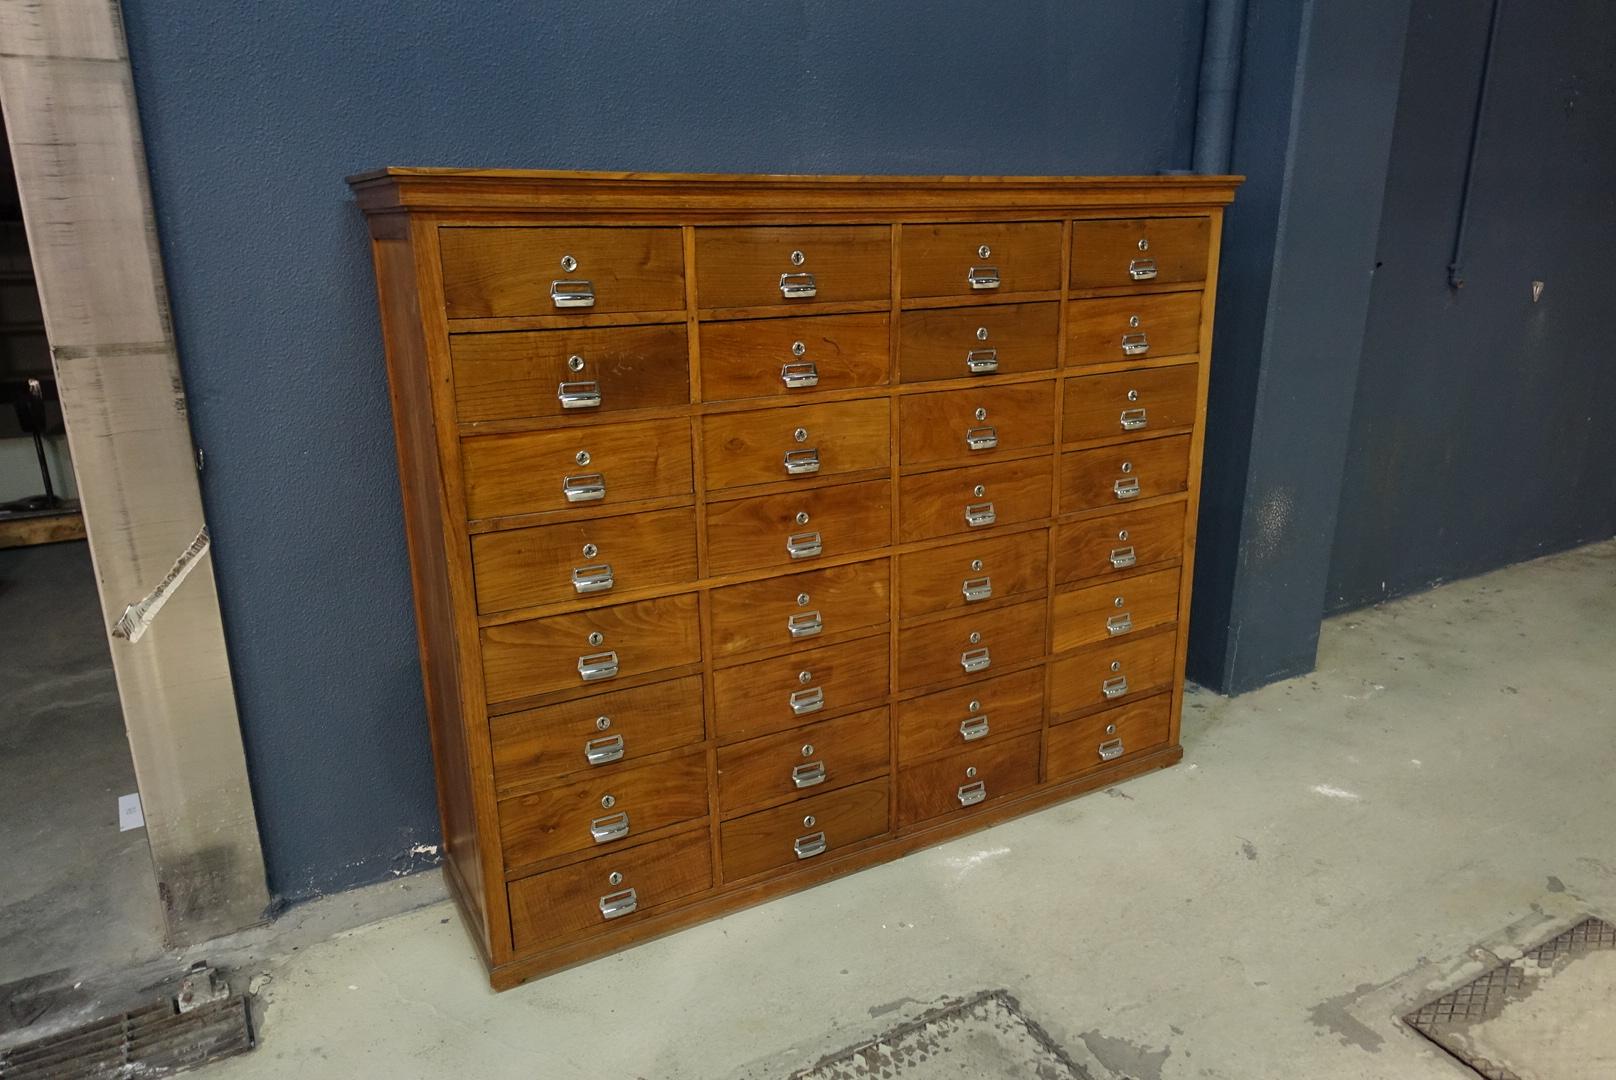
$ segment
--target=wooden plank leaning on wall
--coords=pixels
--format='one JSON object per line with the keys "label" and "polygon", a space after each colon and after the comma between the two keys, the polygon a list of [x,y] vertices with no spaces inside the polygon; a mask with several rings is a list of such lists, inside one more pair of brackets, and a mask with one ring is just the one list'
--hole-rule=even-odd
{"label": "wooden plank leaning on wall", "polygon": [[174,339],[158,249],[144,153],[120,11],[116,0],[53,0],[48,4],[0,4],[0,91],[84,515],[169,938],[175,944],[204,940],[262,921],[268,902],[263,861],[246,769]]}

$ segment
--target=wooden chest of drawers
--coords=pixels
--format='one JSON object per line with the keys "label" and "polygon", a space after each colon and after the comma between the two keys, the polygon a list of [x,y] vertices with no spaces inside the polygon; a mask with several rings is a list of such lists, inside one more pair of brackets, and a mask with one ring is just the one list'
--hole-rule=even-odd
{"label": "wooden chest of drawers", "polygon": [[373,240],[443,830],[446,875],[498,988],[1176,761],[1219,233],[1235,178],[944,178],[687,176],[391,169],[351,179]]}

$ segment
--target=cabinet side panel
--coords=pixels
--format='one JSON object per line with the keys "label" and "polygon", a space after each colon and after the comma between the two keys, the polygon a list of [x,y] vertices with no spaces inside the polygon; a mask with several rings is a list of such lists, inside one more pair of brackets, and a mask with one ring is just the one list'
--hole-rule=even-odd
{"label": "cabinet side panel", "polygon": [[438,460],[427,355],[414,270],[415,258],[402,216],[372,218],[373,249],[413,586],[421,665],[434,757],[447,874],[475,923],[481,948],[488,956],[487,903],[458,674],[458,645],[451,596],[440,495],[443,487]]}
{"label": "cabinet side panel", "polygon": [[1195,404],[1195,417],[1190,449],[1189,476],[1178,612],[1179,637],[1175,660],[1169,742],[1173,747],[1181,744],[1181,724],[1185,693],[1184,681],[1187,661],[1196,548],[1212,358],[1213,327],[1219,276],[1223,212],[1222,208],[1212,208],[1210,215],[1209,258],[1203,290],[1199,348],[1199,365]]}

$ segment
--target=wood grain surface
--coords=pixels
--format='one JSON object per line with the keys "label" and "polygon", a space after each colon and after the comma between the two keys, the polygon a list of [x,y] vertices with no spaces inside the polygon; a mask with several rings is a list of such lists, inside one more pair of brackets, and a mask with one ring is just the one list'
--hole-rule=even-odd
{"label": "wood grain surface", "polygon": [[[441,229],[443,306],[449,319],[559,313],[567,316],[635,311],[676,311],[684,307],[683,259],[679,230],[671,228],[498,228],[468,227]],[[550,295],[556,281],[588,280],[593,285],[595,304],[586,308],[559,308]],[[569,272],[560,261],[569,256],[578,264]]]}
{"label": "wood grain surface", "polygon": [[[390,292],[383,317],[399,422],[423,648],[449,850],[446,878],[500,987],[1177,760],[1177,727],[1221,216],[1232,178],[1023,178],[745,177],[393,169],[354,179]],[[569,277],[591,282],[592,308],[556,308],[550,286]],[[566,476],[602,475],[605,499],[567,502]],[[615,650],[616,677],[581,681],[579,657]],[[612,590],[577,593],[573,569],[610,564]],[[598,406],[563,410],[560,383],[594,382]],[[629,835],[596,845],[589,822],[626,811]],[[819,450],[818,472],[786,474],[786,451]],[[635,910],[608,921],[600,899],[632,887]],[[591,765],[585,747],[622,737],[621,758]],[[812,274],[814,296],[784,296],[780,275]],[[786,385],[785,364],[813,363],[811,385]],[[998,367],[972,374],[966,354],[993,347]],[[961,653],[985,646],[990,666],[967,673]],[[966,433],[991,427],[995,445],[969,450]],[[1144,408],[1145,426],[1121,427],[1123,408]],[[1118,610],[1133,616],[1125,633],[1105,627]],[[1118,498],[1117,480],[1139,480],[1138,495]],[[959,796],[980,779],[982,802]]]}

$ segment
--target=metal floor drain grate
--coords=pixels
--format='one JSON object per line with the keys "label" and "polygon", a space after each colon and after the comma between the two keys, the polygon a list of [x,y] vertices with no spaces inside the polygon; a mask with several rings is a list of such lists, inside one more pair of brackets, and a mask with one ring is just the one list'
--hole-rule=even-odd
{"label": "metal floor drain grate", "polygon": [[246,1003],[239,994],[180,1013],[172,1001],[167,1000],[35,1042],[0,1051],[0,1080],[117,1080],[162,1077],[199,1064],[245,1052],[254,1045]]}
{"label": "metal floor drain grate", "polygon": [[870,1040],[822,1059],[817,1065],[793,1074],[790,1080],[924,1080],[965,1077],[1025,1078],[1034,1080],[1091,1080],[1090,1076],[1034,1022],[1023,1014],[1017,1001],[1004,990],[992,990],[929,1011]]}
{"label": "metal floor drain grate", "polygon": [[1501,964],[1406,1015],[1403,1021],[1487,1080],[1528,1080],[1538,1076],[1560,1080],[1616,1076],[1616,1037],[1610,1036],[1609,1002],[1616,996],[1616,926],[1591,917],[1511,961]]}

